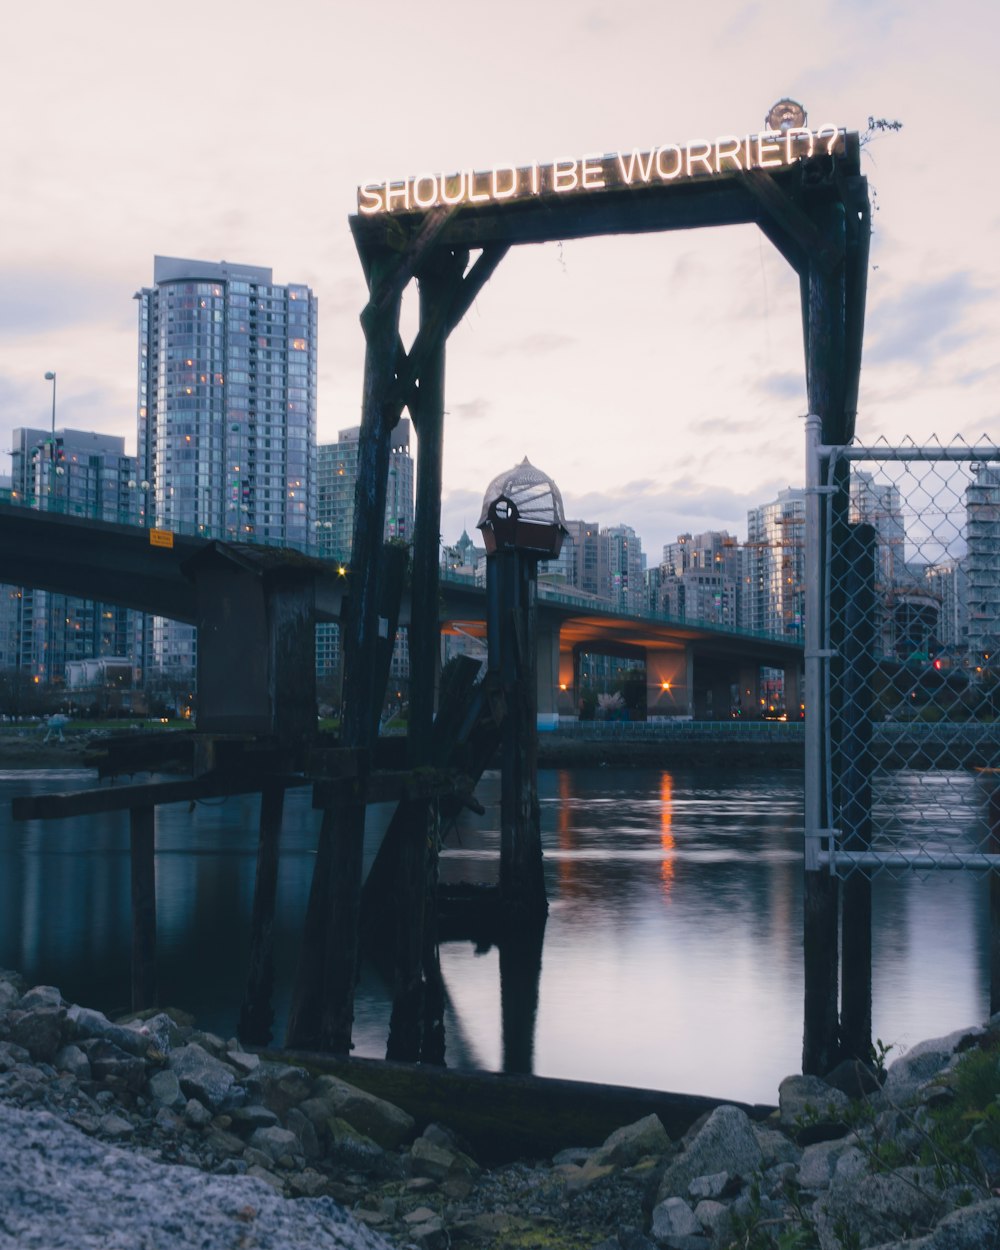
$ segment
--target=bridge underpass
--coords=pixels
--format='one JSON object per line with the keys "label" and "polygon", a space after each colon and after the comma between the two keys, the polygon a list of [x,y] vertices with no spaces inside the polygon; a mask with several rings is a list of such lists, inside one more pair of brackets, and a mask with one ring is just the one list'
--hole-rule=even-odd
{"label": "bridge underpass", "polygon": [[[561,590],[552,594],[539,586],[537,638],[538,709],[540,718],[578,715],[581,691],[579,657],[586,652],[639,659],[645,662],[646,716],[728,720],[732,712],[732,691],[737,690],[739,712],[742,719],[760,719],[762,712],[762,668],[778,669],[783,674],[786,709],[800,708],[802,644],[665,618],[628,616],[579,600]],[[473,586],[443,577],[441,583],[443,632],[485,639],[485,600]]]}

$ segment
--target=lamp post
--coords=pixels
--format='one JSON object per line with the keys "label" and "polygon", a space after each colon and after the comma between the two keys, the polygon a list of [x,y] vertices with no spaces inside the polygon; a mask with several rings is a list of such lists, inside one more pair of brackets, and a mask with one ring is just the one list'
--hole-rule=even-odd
{"label": "lamp post", "polygon": [[53,473],[54,475],[56,453],[55,448],[56,402],[56,372],[50,370],[44,374],[44,380],[52,382],[52,400],[51,433],[49,464],[49,473],[48,494],[52,496],[54,489]]}

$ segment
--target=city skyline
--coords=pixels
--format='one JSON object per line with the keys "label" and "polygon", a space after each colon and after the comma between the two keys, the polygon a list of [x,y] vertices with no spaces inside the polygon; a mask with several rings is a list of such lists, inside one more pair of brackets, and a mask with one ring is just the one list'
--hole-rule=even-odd
{"label": "city skyline", "polygon": [[[306,2],[289,21],[261,5],[174,6],[169,24],[142,17],[116,0],[101,0],[86,12],[59,1],[44,14],[21,10],[11,18],[3,89],[8,121],[0,267],[0,445],[9,446],[11,428],[49,426],[52,370],[58,375],[58,425],[134,437],[136,322],[132,294],[148,283],[154,254],[272,266],[280,280],[306,283],[320,300],[318,442],[359,421],[364,342],[357,318],[367,294],[347,224],[358,186],[389,177],[553,159],[761,129],[768,106],[785,94],[803,101],[813,126],[829,122],[863,132],[870,116],[902,120],[902,132],[874,134],[862,157],[876,206],[858,431],[861,441],[998,436],[997,365],[997,172],[987,141],[997,93],[989,58],[1000,20],[986,2],[819,4],[789,20],[776,3],[725,3],[698,14],[638,0],[578,8],[511,5],[504,24],[484,27],[461,6],[437,0],[432,23],[393,3],[390,20]],[[449,542],[474,524],[487,482],[525,456],[559,483],[570,515],[634,527],[651,557],[684,531],[744,530],[749,509],[802,482],[804,386],[797,280],[763,236],[750,227],[525,247],[507,257],[449,343],[442,535]],[[176,92],[193,32],[223,55],[199,73],[197,92]],[[413,299],[408,300],[403,338],[413,334]]]}

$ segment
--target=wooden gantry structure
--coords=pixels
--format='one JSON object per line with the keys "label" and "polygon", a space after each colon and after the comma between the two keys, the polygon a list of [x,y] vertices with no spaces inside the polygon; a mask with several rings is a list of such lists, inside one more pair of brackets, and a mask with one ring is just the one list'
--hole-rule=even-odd
{"label": "wooden gantry structure", "polygon": [[[470,788],[496,750],[513,686],[496,670],[474,685],[476,663],[457,665],[439,691],[439,550],[447,340],[511,247],[589,237],[756,223],[799,275],[809,410],[821,418],[823,443],[844,444],[853,438],[862,345],[870,220],[858,135],[831,126],[810,130],[791,119],[785,130],[575,161],[417,178],[361,188],[351,226],[369,289],[361,320],[366,346],[351,575],[341,616],[345,669],[340,740],[334,747],[316,742],[312,634],[326,574],[287,553],[281,560],[217,544],[185,554],[184,581],[192,588],[188,610],[205,634],[198,656],[216,654],[219,668],[199,675],[200,721],[190,780],[77,796],[44,796],[20,803],[20,817],[126,807],[132,811],[135,999],[149,999],[153,989],[152,805],[175,798],[251,790],[263,793],[250,979],[240,1028],[247,1040],[266,1041],[270,1024],[269,951],[282,794],[290,784],[310,784],[323,815],[287,1037],[289,1047],[349,1053],[354,995],[362,934],[390,949],[396,986],[387,1055],[402,1059],[443,1060],[443,989],[437,964],[437,854],[442,816],[474,802]],[[378,731],[408,553],[382,540],[392,431],[406,407],[418,434],[416,513],[411,561],[410,710],[404,758],[393,760]],[[806,873],[806,979],[804,1071],[827,1071],[838,1055],[836,882],[826,873]],[[367,804],[393,797],[400,803],[363,891],[362,854]],[[537,900],[538,872],[527,871],[501,885],[498,914],[509,929],[540,908],[521,898],[520,878]],[[403,291],[415,280],[419,291],[419,328],[408,349],[399,335]],[[540,942],[526,973],[522,959],[512,1019],[536,991]],[[149,766],[122,748],[110,772]],[[503,760],[522,777],[531,742]],[[264,648],[245,683],[247,647]],[[253,628],[234,636],[235,615]]]}
{"label": "wooden gantry structure", "polygon": [[[860,173],[860,136],[829,125],[810,131],[794,107],[784,112],[781,131],[546,165],[425,176],[361,188],[351,225],[370,294],[361,316],[366,350],[352,567],[357,581],[350,601],[345,634],[345,745],[368,747],[382,692],[371,685],[372,659],[380,634],[381,548],[391,431],[405,405],[418,434],[417,491],[412,573],[411,686],[408,762],[414,768],[426,763],[434,712],[434,677],[438,663],[437,604],[446,340],[511,247],[589,237],[756,223],[799,276],[809,412],[820,416],[823,443],[845,444],[853,438],[859,388],[870,235],[870,209],[866,178]],[[806,873],[804,1071],[827,1071],[838,1059],[838,888],[827,874]],[[363,827],[362,802],[340,815],[336,874],[344,894],[330,916],[330,947],[342,952],[344,963],[329,989],[346,1004],[356,953],[355,899],[360,893],[360,849]],[[403,291],[415,278],[419,292],[419,328],[408,350],[398,334]],[[426,848],[435,842],[421,817],[410,835],[411,880],[427,880]],[[412,949],[401,961],[418,981],[421,901],[413,900]],[[349,1042],[347,1012],[340,1033],[329,1041]],[[830,523],[846,526],[846,514]]]}

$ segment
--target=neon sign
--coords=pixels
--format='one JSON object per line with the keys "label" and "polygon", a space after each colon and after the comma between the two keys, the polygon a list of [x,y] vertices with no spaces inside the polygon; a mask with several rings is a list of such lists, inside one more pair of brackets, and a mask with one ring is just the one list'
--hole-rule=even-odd
{"label": "neon sign", "polygon": [[483,171],[468,170],[452,174],[422,174],[407,180],[368,184],[358,189],[358,210],[361,215],[419,212],[441,205],[469,205],[498,203],[571,193],[577,194],[706,179],[735,171],[788,167],[800,159],[820,155],[831,156],[844,150],[844,130],[828,123],[814,130],[802,126],[741,137],[726,134],[711,141],[692,140],[682,147],[671,143],[649,150],[579,158],[523,167],[501,166]]}

